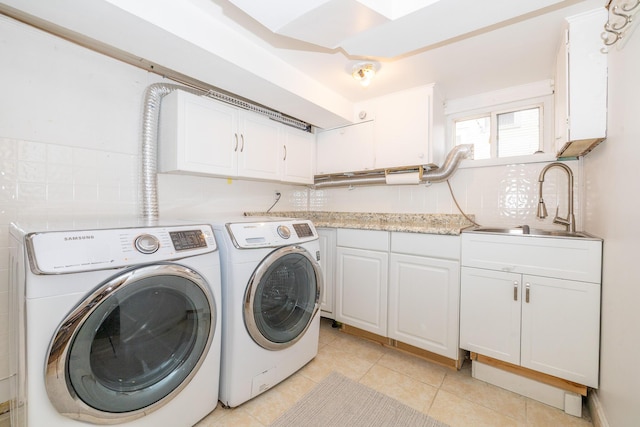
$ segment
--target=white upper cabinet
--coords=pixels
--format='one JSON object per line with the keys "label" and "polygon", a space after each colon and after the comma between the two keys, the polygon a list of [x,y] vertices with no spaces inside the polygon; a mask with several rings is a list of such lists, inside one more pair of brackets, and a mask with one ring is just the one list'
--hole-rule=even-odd
{"label": "white upper cabinet", "polygon": [[444,157],[444,105],[435,85],[427,85],[372,99],[355,105],[360,122],[353,125],[322,131],[317,134],[317,174],[324,174],[419,165],[441,162]]}
{"label": "white upper cabinet", "polygon": [[444,103],[435,85],[426,85],[380,97],[361,103],[356,106],[359,115],[366,114],[366,118],[374,120],[375,157],[374,164],[375,169],[426,164],[442,160],[444,152]]}
{"label": "white upper cabinet", "polygon": [[374,165],[374,124],[371,120],[356,124],[319,132],[316,137],[317,149],[317,166],[316,171],[317,175],[345,172],[361,171],[373,169]]}
{"label": "white upper cabinet", "polygon": [[280,180],[282,163],[280,159],[281,145],[281,125],[259,114],[238,109],[240,125],[236,132],[240,141],[240,145],[237,151],[238,155],[238,176],[243,177],[271,180]]}
{"label": "white upper cabinet", "polygon": [[237,152],[240,142],[237,135],[238,123],[238,110],[227,105],[181,91],[175,91],[163,98],[161,109],[159,132],[159,172],[181,172],[233,176],[237,176]]}
{"label": "white upper cabinet", "polygon": [[559,154],[573,141],[580,141],[566,153],[570,153],[589,147],[606,137],[607,109],[607,56],[600,51],[604,47],[601,37],[603,23],[607,20],[606,9],[602,8],[572,17],[567,18],[556,59],[555,82],[555,122],[556,148]]}
{"label": "white upper cabinet", "polygon": [[287,126],[283,126],[283,134],[284,140],[282,144],[282,152],[283,172],[282,170],[283,181],[304,184],[313,184],[314,180],[316,143],[314,134],[300,130]]}
{"label": "white upper cabinet", "polygon": [[262,115],[235,107],[204,97],[177,90],[164,97],[161,109],[159,141],[159,172],[187,173],[204,175],[245,178],[302,183],[311,183],[314,165],[313,135],[276,122]]}

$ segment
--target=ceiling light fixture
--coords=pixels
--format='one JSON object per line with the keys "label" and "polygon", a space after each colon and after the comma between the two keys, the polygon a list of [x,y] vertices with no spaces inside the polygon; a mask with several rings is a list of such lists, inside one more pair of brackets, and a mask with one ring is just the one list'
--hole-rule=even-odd
{"label": "ceiling light fixture", "polygon": [[355,80],[359,82],[362,86],[367,87],[371,82],[377,70],[376,64],[370,63],[359,63],[354,66],[352,71],[352,75]]}

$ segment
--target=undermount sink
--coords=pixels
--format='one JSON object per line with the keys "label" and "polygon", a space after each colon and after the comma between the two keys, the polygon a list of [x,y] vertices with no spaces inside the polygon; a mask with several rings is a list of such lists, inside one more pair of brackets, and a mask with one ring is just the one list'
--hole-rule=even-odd
{"label": "undermount sink", "polygon": [[597,239],[597,237],[585,232],[572,232],[561,230],[547,230],[531,228],[527,226],[520,226],[518,227],[509,228],[491,227],[476,227],[463,230],[463,232],[500,234],[503,235],[515,235],[537,237],[558,237],[569,238],[592,239]]}

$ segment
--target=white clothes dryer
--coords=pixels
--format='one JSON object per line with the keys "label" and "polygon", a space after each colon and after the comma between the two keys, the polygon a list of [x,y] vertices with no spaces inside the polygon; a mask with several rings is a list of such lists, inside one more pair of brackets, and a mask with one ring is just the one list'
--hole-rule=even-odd
{"label": "white clothes dryer", "polygon": [[87,228],[64,225],[30,226],[11,224],[10,289],[12,330],[10,364],[13,371],[11,413],[13,427],[69,427],[104,424],[132,427],[191,426],[216,408],[218,397],[221,335],[221,300],[219,255],[211,226],[202,224]]}
{"label": "white clothes dryer", "polygon": [[223,325],[220,388],[219,399],[226,407],[235,407],[262,393],[287,378],[314,358],[318,351],[320,307],[323,280],[319,259],[319,244],[317,232],[311,221],[305,220],[245,217],[212,224],[220,250],[222,277]]}

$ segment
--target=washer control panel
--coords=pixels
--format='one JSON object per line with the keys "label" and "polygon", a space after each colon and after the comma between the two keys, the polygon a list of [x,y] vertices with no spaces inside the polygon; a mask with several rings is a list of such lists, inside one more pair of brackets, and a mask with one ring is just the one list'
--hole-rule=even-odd
{"label": "washer control panel", "polygon": [[137,264],[171,260],[213,252],[217,248],[211,225],[186,225],[184,226],[160,226],[113,229],[59,231],[52,231],[28,234],[25,239],[31,269],[34,274],[58,274],[124,267]]}
{"label": "washer control panel", "polygon": [[234,244],[238,248],[248,248],[277,247],[286,245],[297,244],[315,240],[319,237],[313,223],[308,220],[286,219],[269,220],[257,222],[233,223],[226,224],[227,230]]}

